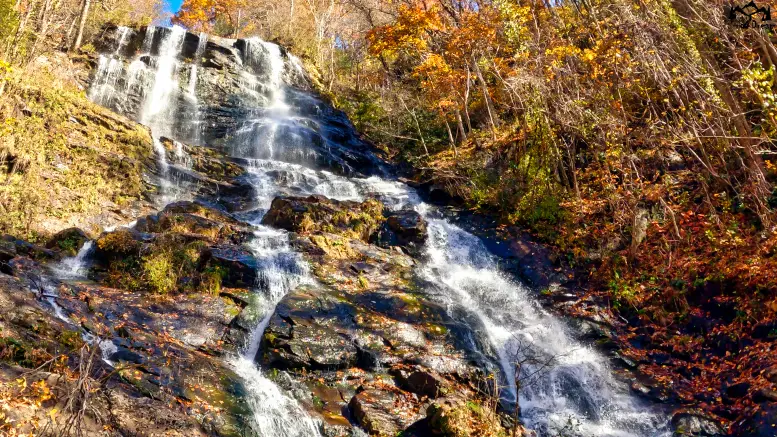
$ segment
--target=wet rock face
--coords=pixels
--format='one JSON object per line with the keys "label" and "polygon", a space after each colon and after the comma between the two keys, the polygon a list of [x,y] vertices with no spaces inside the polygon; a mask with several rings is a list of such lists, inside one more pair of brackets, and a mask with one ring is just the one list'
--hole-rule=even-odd
{"label": "wet rock face", "polygon": [[372,241],[379,246],[384,247],[393,247],[395,246],[404,248],[409,254],[417,256],[421,253],[428,237],[426,220],[416,211],[409,210],[388,213],[386,220],[380,228],[377,233],[372,236]]}
{"label": "wet rock face", "polygon": [[[413,272],[416,261],[403,250],[396,250],[397,245],[414,242],[419,245],[425,236],[425,223],[409,212],[394,214],[384,212],[382,205],[372,199],[362,203],[333,201],[319,196],[306,197],[276,197],[264,223],[290,230],[292,246],[306,258],[319,283],[288,293],[279,303],[269,321],[257,361],[266,367],[285,369],[292,379],[322,394],[336,389],[340,396],[321,405],[309,400],[300,399],[334,426],[349,418],[373,435],[427,435],[425,402],[455,392],[477,404],[476,386],[481,388],[479,366],[485,366],[478,354],[459,341],[460,322],[453,320],[446,310],[413,289],[420,286]],[[396,238],[383,247],[371,243],[384,228]]]}
{"label": "wet rock face", "polygon": [[[209,36],[203,41],[198,34],[184,33],[178,53],[178,89],[174,90],[170,114],[175,114],[161,133],[187,143],[217,147],[237,155],[253,154],[255,158],[284,157],[304,160],[306,164],[328,168],[335,172],[351,175],[372,175],[383,165],[377,149],[360,138],[347,116],[322,99],[313,91],[309,80],[299,64],[284,48],[268,45],[258,40],[233,40]],[[108,26],[97,43],[98,51],[107,54],[102,61],[104,70],[108,68],[108,56],[120,60],[123,64],[115,79],[102,76],[99,67],[94,80],[100,85],[108,84],[120,92],[112,94],[107,92],[96,97],[97,102],[137,120],[143,118],[144,100],[154,85],[154,58],[160,55],[161,48],[171,36],[173,30],[166,28],[123,29]],[[274,81],[278,78],[275,56],[280,56],[283,70],[280,74],[286,85],[282,91],[284,100],[301,119],[298,126],[282,127],[277,137],[289,138],[288,144],[272,152],[263,150],[255,141],[263,126],[255,122],[277,98]],[[191,120],[199,120],[207,129],[192,128]],[[196,71],[194,93],[189,88],[192,74]]]}
{"label": "wet rock face", "polygon": [[262,362],[270,367],[285,369],[342,369],[355,366],[358,361],[358,352],[355,344],[348,336],[348,328],[353,328],[352,321],[357,309],[337,300],[334,296],[314,290],[301,290],[287,295],[278,305],[264,334],[264,343]]}
{"label": "wet rock face", "polygon": [[396,436],[411,426],[420,416],[412,413],[408,415],[409,411],[401,411],[401,396],[394,392],[385,390],[365,390],[351,398],[348,406],[358,424],[373,436],[388,437]]}

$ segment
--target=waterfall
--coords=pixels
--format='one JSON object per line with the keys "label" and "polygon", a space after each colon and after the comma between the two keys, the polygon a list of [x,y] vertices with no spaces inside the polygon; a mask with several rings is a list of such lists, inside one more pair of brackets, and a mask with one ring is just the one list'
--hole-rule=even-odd
{"label": "waterfall", "polygon": [[75,257],[68,258],[64,259],[59,263],[53,267],[54,270],[61,279],[77,279],[85,277],[88,269],[88,258],[90,255],[94,248],[94,241],[87,241],[82,246]]}
{"label": "waterfall", "polygon": [[119,35],[117,46],[112,54],[106,55],[100,55],[94,81],[92,82],[99,86],[92,86],[89,93],[89,98],[97,103],[106,106],[111,106],[116,96],[116,86],[123,74],[123,62],[121,57],[121,53],[128,43],[128,37],[132,30],[127,27],[119,27],[117,31]]}
{"label": "waterfall", "polygon": [[[247,108],[218,146],[246,167],[256,210],[244,213],[257,228],[248,246],[258,263],[255,326],[241,354],[228,361],[245,381],[247,401],[254,413],[250,421],[255,434],[272,437],[318,436],[318,425],[295,400],[279,389],[254,363],[266,327],[279,301],[299,286],[314,283],[307,266],[291,246],[287,233],[258,225],[276,195],[320,194],[339,200],[360,200],[376,195],[391,209],[413,208],[429,221],[429,240],[417,272],[426,285],[425,294],[448,309],[451,316],[466,325],[482,341],[471,344],[499,368],[505,404],[519,402],[524,422],[543,436],[566,435],[589,437],[651,437],[667,435],[667,420],[630,394],[628,387],[615,379],[605,356],[576,340],[561,320],[541,308],[531,291],[500,270],[497,260],[476,237],[453,225],[431,206],[423,203],[415,190],[399,182],[374,177],[362,178],[340,176],[322,170],[319,150],[346,149],[344,155],[352,156],[353,134],[346,132],[348,121],[342,117],[334,129],[321,120],[322,102],[290,85],[306,75],[298,60],[283,53],[277,45],[253,38],[240,50],[239,97]],[[164,30],[149,27],[141,49],[149,58],[146,63],[139,57],[131,62],[125,75],[120,58],[121,47],[112,55],[101,57],[90,95],[94,101],[111,107],[116,86],[122,79],[127,96],[137,87],[144,89],[138,118],[152,129],[162,188],[160,204],[176,200],[188,187],[174,187],[168,176],[176,166],[190,166],[182,144],[175,142],[175,154],[171,165],[159,136],[174,136],[176,123],[182,121],[183,108],[197,107],[194,123],[201,123],[197,91],[200,60],[207,49],[207,37],[202,35],[185,83],[179,80],[179,60],[186,33],[180,28]],[[515,362],[521,362],[521,390],[515,388]],[[349,163],[337,161],[325,164],[347,170]]]}
{"label": "waterfall", "polygon": [[474,315],[481,324],[489,341],[497,353],[504,383],[509,387],[506,398],[516,400],[515,364],[521,362],[522,387],[519,398],[523,418],[529,427],[545,435],[562,432],[573,435],[592,436],[660,436],[665,419],[651,411],[629,393],[628,388],[614,378],[605,358],[593,349],[574,340],[560,320],[543,310],[528,290],[501,273],[496,261],[479,239],[444,220],[429,218],[428,261],[421,271],[423,277],[439,287],[438,294],[453,314],[464,313]]}
{"label": "waterfall", "polygon": [[156,59],[157,63],[153,86],[144,104],[140,118],[141,123],[150,126],[155,135],[172,135],[172,127],[175,122],[174,115],[175,106],[170,106],[178,90],[178,80],[177,76],[178,58],[186,32],[182,27],[174,26],[162,41],[159,48],[159,53]]}
{"label": "waterfall", "polygon": [[249,246],[256,257],[259,265],[258,296],[258,323],[252,332],[247,346],[241,355],[231,360],[232,366],[245,382],[247,390],[247,401],[253,412],[250,422],[253,430],[257,435],[271,437],[298,437],[319,435],[317,423],[309,417],[297,402],[283,393],[273,382],[266,377],[254,362],[259,350],[264,331],[268,324],[278,302],[287,294],[301,285],[313,282],[306,265],[298,254],[290,248],[287,233],[260,226]]}
{"label": "waterfall", "polygon": [[207,44],[208,35],[200,32],[198,46],[194,55],[191,66],[188,86],[187,90],[190,97],[192,97],[196,102],[196,89],[198,69]]}

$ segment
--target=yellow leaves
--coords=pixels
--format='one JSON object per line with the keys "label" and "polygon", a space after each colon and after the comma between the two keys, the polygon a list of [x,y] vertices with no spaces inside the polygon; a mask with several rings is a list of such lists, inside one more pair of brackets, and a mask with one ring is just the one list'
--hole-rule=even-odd
{"label": "yellow leaves", "polygon": [[401,6],[395,23],[374,28],[367,35],[367,40],[369,44],[369,52],[375,56],[392,56],[402,50],[412,50],[424,52],[427,48],[427,42],[428,32],[443,30],[443,25],[436,8],[424,9],[417,7]]}

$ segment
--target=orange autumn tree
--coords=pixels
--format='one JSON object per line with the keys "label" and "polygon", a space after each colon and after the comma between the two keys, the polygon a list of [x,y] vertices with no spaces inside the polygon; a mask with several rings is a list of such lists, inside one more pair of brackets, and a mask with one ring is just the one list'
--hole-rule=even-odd
{"label": "orange autumn tree", "polygon": [[[498,80],[509,75],[505,57],[510,55],[499,11],[485,4],[471,10],[464,10],[453,16],[443,3],[420,2],[412,6],[401,6],[394,21],[389,24],[372,29],[367,36],[370,54],[379,58],[387,71],[390,64],[411,67],[411,74],[425,98],[425,103],[428,108],[437,113],[446,127],[452,145],[466,140],[473,127],[471,107],[483,113],[494,138],[499,121],[495,99]],[[451,122],[456,126],[454,135]]]}
{"label": "orange autumn tree", "polygon": [[232,36],[241,25],[240,20],[241,10],[246,7],[246,0],[185,0],[182,5],[180,10],[172,17],[172,22],[187,28],[192,31],[215,33],[224,36]]}

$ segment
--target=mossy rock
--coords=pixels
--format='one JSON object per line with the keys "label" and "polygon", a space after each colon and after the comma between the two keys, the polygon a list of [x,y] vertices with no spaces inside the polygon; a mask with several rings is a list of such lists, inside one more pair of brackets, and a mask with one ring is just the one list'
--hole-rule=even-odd
{"label": "mossy rock", "polygon": [[90,237],[82,230],[78,228],[69,228],[55,234],[46,244],[47,248],[59,251],[63,256],[70,257],[75,256],[81,248],[86,242],[90,241]]}
{"label": "mossy rock", "polygon": [[263,220],[263,224],[298,233],[306,234],[314,232],[323,232],[367,241],[385,219],[383,214],[384,206],[379,200],[369,199],[364,202],[338,201],[329,199],[323,196],[316,195],[307,197],[277,197],[272,203],[271,208]]}

